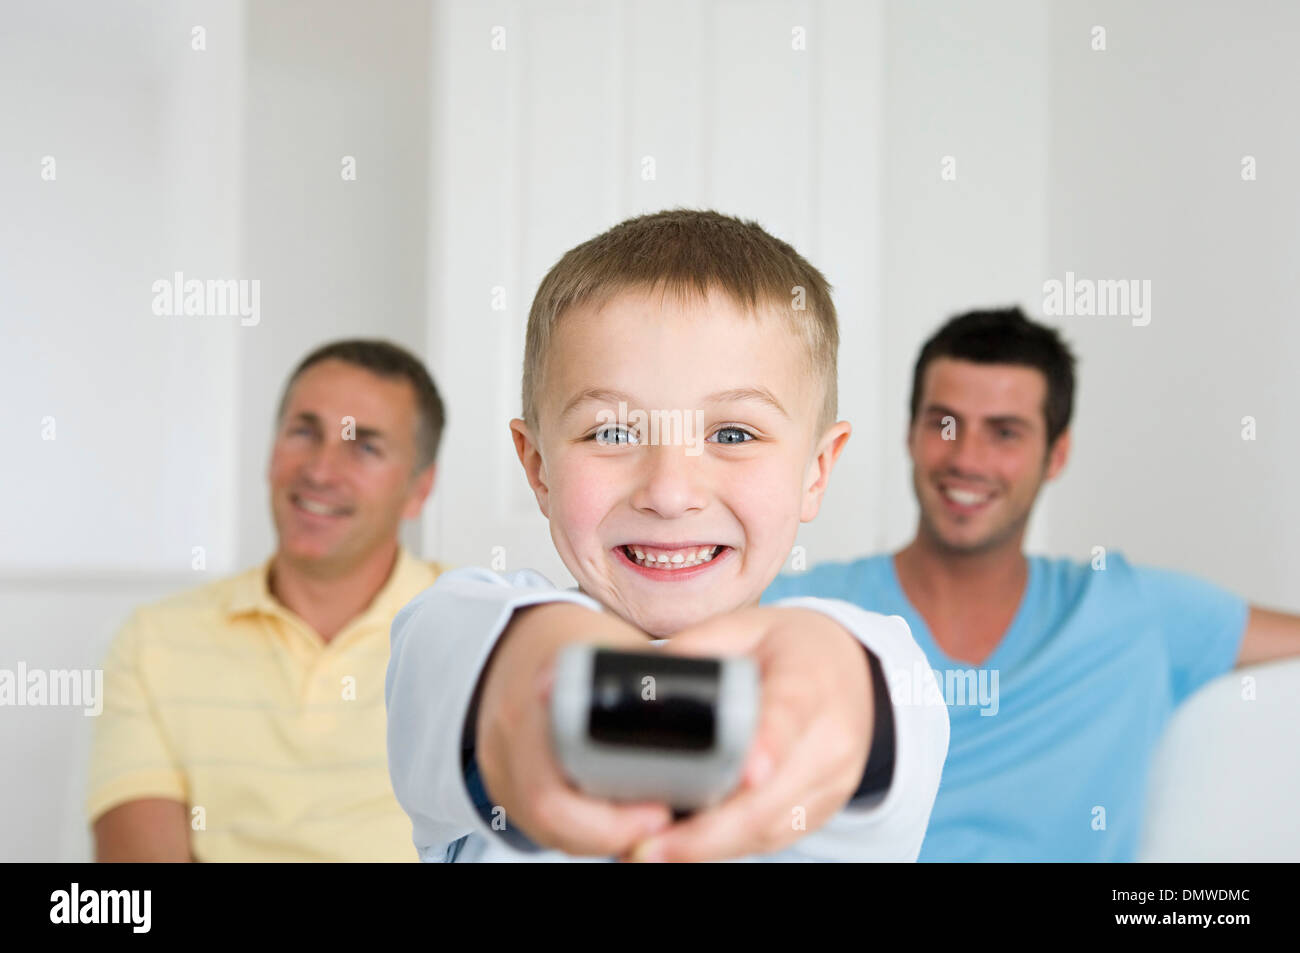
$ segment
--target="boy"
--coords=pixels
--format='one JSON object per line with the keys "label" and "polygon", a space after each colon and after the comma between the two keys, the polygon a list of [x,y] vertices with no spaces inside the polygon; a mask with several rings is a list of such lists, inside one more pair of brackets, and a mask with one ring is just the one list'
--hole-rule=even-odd
{"label": "boy", "polygon": [[[676,210],[631,219],[568,252],[542,281],[530,311],[523,376],[523,418],[511,422],[516,450],[562,560],[580,585],[564,592],[529,570],[503,577],[479,568],[447,572],[395,619],[387,682],[390,773],[422,860],[564,860],[578,856],[652,860],[705,860],[755,856],[794,860],[915,860],[948,750],[948,723],[945,705],[892,705],[883,676],[900,668],[933,676],[904,622],[833,600],[793,599],[759,609],[759,599],[792,548],[799,522],[813,519],[851,427],[835,420],[837,325],[828,285],[816,268],[756,225],[711,212]],[[551,668],[561,647],[576,641],[642,651],[671,637],[658,651],[705,655],[749,654],[760,669],[762,709],[739,789],[721,804],[676,822],[664,804],[619,804],[587,796],[564,780],[550,747],[547,701]],[[682,437],[693,425],[704,438],[684,448]],[[646,418],[686,424],[646,429]]]}

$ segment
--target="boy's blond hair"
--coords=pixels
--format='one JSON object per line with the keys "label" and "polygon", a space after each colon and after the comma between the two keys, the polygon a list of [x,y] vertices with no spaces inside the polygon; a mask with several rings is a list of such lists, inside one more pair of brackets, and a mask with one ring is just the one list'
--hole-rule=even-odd
{"label": "boy's blond hair", "polygon": [[601,305],[620,292],[636,289],[687,298],[720,291],[752,315],[765,305],[785,317],[804,346],[807,370],[824,384],[824,398],[818,421],[818,436],[835,421],[837,412],[837,319],[829,285],[824,276],[788,244],[768,234],[759,225],[709,210],[673,209],[629,219],[568,251],[544,277],[534,298],[528,320],[522,390],[524,421],[536,433],[538,401],[550,344],[564,312],[583,304]]}

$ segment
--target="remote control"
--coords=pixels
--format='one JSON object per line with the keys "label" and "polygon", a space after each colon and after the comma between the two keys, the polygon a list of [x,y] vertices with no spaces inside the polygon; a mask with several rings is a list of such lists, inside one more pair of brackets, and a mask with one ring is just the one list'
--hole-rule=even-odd
{"label": "remote control", "polygon": [[724,799],[736,786],[756,727],[759,707],[759,682],[756,664],[748,657],[702,658],[611,650],[581,643],[564,648],[558,659],[550,705],[552,738],[561,766],[571,781],[585,793],[622,801],[653,801],[666,803],[679,812],[695,811]]}

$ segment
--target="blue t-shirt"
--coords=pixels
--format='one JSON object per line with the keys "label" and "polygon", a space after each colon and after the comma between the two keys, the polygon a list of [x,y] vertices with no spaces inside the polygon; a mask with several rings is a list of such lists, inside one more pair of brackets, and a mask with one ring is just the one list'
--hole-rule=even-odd
{"label": "blue t-shirt", "polygon": [[[929,702],[948,704],[951,731],[949,752],[920,861],[1132,861],[1138,848],[1151,756],[1173,709],[1206,682],[1234,667],[1244,632],[1248,607],[1240,597],[1191,576],[1166,570],[1132,566],[1119,554],[1109,553],[1104,570],[1063,559],[1030,557],[1027,591],[1002,641],[979,668],[950,658],[937,645],[923,619],[901,591],[891,554],[819,566],[806,572],[778,577],[762,596],[764,604],[793,594],[842,599],[879,613],[903,616],[933,668],[944,695]],[[920,681],[903,672],[888,675],[891,694],[908,693],[916,685],[920,704]]]}

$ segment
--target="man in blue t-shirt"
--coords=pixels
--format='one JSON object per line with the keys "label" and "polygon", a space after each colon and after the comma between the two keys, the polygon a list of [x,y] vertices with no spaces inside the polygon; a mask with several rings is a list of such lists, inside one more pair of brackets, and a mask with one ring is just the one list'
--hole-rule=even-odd
{"label": "man in blue t-shirt", "polygon": [[1090,564],[1023,555],[1022,544],[1030,512],[1041,486],[1062,471],[1069,453],[1075,358],[1056,332],[1013,309],[967,313],[951,320],[925,344],[915,364],[908,443],[920,516],[915,538],[901,551],[780,577],[765,592],[764,603],[793,594],[837,598],[905,619],[939,679],[943,697],[925,697],[919,673],[889,672],[890,691],[917,704],[948,704],[951,729],[949,755],[919,860],[1134,860],[1138,846],[1150,757],[1172,711],[1205,682],[1238,666],[1300,654],[1300,617],[1253,607],[1234,594],[1182,573],[1134,566],[1117,553],[1096,552]]}

